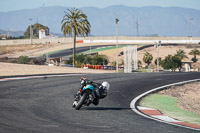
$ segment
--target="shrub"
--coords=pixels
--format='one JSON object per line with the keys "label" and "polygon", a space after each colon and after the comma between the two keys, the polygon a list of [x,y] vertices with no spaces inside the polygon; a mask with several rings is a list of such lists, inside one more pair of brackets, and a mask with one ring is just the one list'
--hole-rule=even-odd
{"label": "shrub", "polygon": [[108,63],[108,61],[106,57],[105,56],[96,54],[96,55],[93,56],[92,61],[92,65],[107,65]]}
{"label": "shrub", "polygon": [[[161,57],[158,58],[159,66],[161,65],[161,61],[162,61]],[[157,64],[157,60],[156,58],[154,62],[155,64],[156,66]]]}
{"label": "shrub", "polygon": [[[106,65],[108,64],[108,60],[106,56],[101,55],[97,55],[91,56],[80,54],[76,54],[75,57],[75,67],[80,67],[84,64],[99,65]],[[72,64],[73,60],[72,56],[68,59],[70,60],[65,62],[67,64]]]}
{"label": "shrub", "polygon": [[115,67],[116,65],[116,61],[114,61],[111,63],[112,64],[110,65]]}
{"label": "shrub", "polygon": [[21,64],[28,64],[28,63],[30,60],[28,56],[20,56],[18,59],[18,63]]}
{"label": "shrub", "polygon": [[138,62],[138,67],[142,67],[142,63],[139,59]]}
{"label": "shrub", "polygon": [[41,58],[35,58],[31,60],[32,63],[36,65],[44,65],[46,60]]}

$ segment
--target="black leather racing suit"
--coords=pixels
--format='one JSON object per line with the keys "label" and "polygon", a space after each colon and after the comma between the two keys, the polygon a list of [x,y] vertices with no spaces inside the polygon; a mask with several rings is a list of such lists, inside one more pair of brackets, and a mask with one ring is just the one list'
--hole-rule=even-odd
{"label": "black leather racing suit", "polygon": [[99,99],[105,98],[107,95],[107,90],[104,89],[101,83],[97,83],[86,79],[82,79],[81,81],[80,90],[81,92],[82,90],[85,86],[89,84],[90,85],[91,85],[95,88],[93,92],[93,96],[94,98],[93,103],[94,105],[98,105],[99,103]]}

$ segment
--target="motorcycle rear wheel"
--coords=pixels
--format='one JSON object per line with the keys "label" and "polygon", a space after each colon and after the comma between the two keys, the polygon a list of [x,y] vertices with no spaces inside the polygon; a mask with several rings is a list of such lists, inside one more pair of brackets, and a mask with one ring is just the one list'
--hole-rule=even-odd
{"label": "motorcycle rear wheel", "polygon": [[81,97],[76,106],[75,109],[78,110],[80,109],[87,97],[87,93],[84,93]]}

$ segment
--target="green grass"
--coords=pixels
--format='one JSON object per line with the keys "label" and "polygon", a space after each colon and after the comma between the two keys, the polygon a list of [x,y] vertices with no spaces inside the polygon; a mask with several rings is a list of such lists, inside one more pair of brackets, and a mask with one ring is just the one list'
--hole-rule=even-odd
{"label": "green grass", "polygon": [[[92,52],[97,52],[106,50],[115,49],[116,47],[117,46],[112,46],[108,47],[100,48],[92,49],[81,53],[83,54],[92,53],[90,52],[94,53]],[[58,51],[54,51],[47,53],[49,54],[53,54],[61,51],[63,50],[56,50]],[[117,48],[125,47],[126,45],[122,46],[120,46]]]}
{"label": "green grass", "polygon": [[[82,52],[82,54],[86,54],[96,52],[108,50],[114,49],[117,47],[115,46],[107,46],[103,48],[100,48],[93,49],[86,51]],[[49,54],[53,54],[61,51],[63,50],[56,50],[58,51],[54,51],[47,53]],[[128,45],[120,45],[118,48],[126,47]]]}
{"label": "green grass", "polygon": [[178,120],[185,122],[193,123],[194,124],[200,125],[200,116],[197,115],[193,113],[189,112],[188,112],[177,107],[177,105],[178,99],[173,97],[160,95],[158,94],[151,94],[141,100],[140,102],[140,106],[142,106],[157,109],[163,113],[163,114]]}
{"label": "green grass", "polygon": [[139,72],[153,72],[149,69],[146,69],[140,68],[136,71]]}

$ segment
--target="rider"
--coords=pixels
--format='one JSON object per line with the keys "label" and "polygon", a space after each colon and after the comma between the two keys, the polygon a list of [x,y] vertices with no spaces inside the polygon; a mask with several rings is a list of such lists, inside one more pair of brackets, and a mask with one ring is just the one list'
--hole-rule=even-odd
{"label": "rider", "polygon": [[105,98],[107,95],[107,93],[108,89],[109,91],[110,85],[108,82],[98,83],[92,81],[87,79],[87,78],[82,77],[81,80],[82,80],[81,83],[80,88],[78,92],[79,93],[81,92],[83,88],[87,85],[92,85],[95,89],[94,88],[93,98],[94,96],[93,103],[94,105],[98,105],[99,103],[99,99]]}

